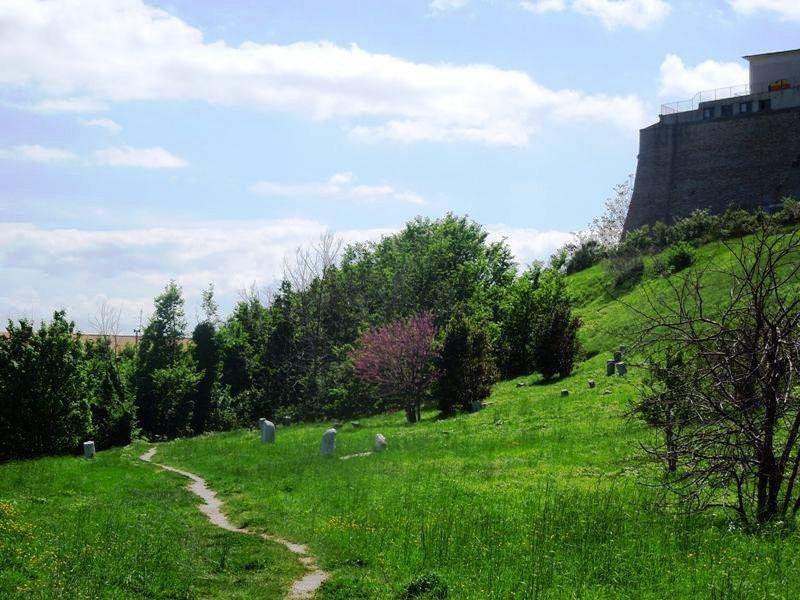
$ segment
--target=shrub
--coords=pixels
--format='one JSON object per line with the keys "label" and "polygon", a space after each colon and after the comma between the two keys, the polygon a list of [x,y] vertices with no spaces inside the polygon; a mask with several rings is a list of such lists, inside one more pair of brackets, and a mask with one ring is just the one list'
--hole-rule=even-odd
{"label": "shrub", "polygon": [[699,209],[694,211],[688,216],[676,222],[673,228],[675,241],[695,241],[703,243],[719,237],[720,218],[711,214],[705,209],[701,210]]}
{"label": "shrub", "polygon": [[567,247],[569,256],[566,262],[565,269],[567,274],[571,274],[579,272],[591,267],[600,262],[605,255],[605,249],[596,239],[582,240],[577,246],[572,244]]}
{"label": "shrub", "polygon": [[728,209],[721,217],[720,231],[721,237],[728,239],[742,237],[753,232],[757,228],[760,214],[741,209]]}
{"label": "shrub", "polygon": [[694,249],[688,242],[678,242],[667,249],[664,253],[662,259],[666,267],[672,272],[678,272],[690,266],[694,263],[695,255]]}
{"label": "shrub", "polygon": [[567,377],[571,372],[580,347],[577,338],[577,332],[580,326],[580,320],[572,315],[571,308],[567,302],[559,302],[547,312],[541,316],[537,324],[535,332],[534,361],[537,369],[547,380],[557,374],[561,377]]}
{"label": "shrub", "polygon": [[435,573],[427,573],[415,578],[406,585],[400,596],[400,600],[411,600],[421,598],[438,600],[447,598],[448,594],[448,587],[444,581]]}
{"label": "shrub", "polygon": [[441,374],[439,385],[439,408],[444,412],[451,412],[456,405],[465,410],[471,410],[474,404],[489,396],[492,383],[497,379],[497,371],[493,357],[491,341],[487,327],[473,318],[469,317],[463,309],[457,309],[445,329],[439,362]]}
{"label": "shrub", "polygon": [[784,224],[795,224],[800,223],[800,203],[791,197],[788,197],[783,199],[782,209],[776,213],[775,217],[778,222]]}
{"label": "shrub", "polygon": [[613,278],[613,284],[615,288],[620,288],[630,286],[638,282],[642,277],[644,273],[644,262],[641,256],[637,255],[631,256],[617,256],[610,259],[608,263],[609,270]]}

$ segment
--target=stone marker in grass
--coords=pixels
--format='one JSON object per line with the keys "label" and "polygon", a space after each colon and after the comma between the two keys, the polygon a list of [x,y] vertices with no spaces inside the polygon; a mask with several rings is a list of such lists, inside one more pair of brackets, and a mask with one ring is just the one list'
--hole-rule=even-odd
{"label": "stone marker in grass", "polygon": [[379,433],[374,436],[374,448],[376,452],[384,451],[388,446],[386,438],[381,434]]}
{"label": "stone marker in grass", "polygon": [[327,429],[323,435],[321,447],[321,454],[324,456],[332,456],[335,450],[335,440],[337,432],[335,428]]}
{"label": "stone marker in grass", "polygon": [[91,459],[95,457],[95,445],[94,441],[87,441],[83,443],[84,459]]}
{"label": "stone marker in grass", "polygon": [[623,353],[620,351],[615,351],[614,354],[614,361],[617,362],[617,363],[622,361],[623,359]]}
{"label": "stone marker in grass", "polygon": [[259,422],[260,424],[261,438],[261,442],[266,444],[268,443],[270,444],[275,443],[275,433],[276,429],[274,423],[262,417]]}
{"label": "stone marker in grass", "polygon": [[616,365],[617,374],[620,376],[624,376],[627,372],[627,368],[626,363],[622,362],[618,362]]}
{"label": "stone marker in grass", "polygon": [[562,397],[566,397],[569,396],[569,390],[565,389],[562,389],[561,391],[561,395]]}
{"label": "stone marker in grass", "polygon": [[482,403],[480,400],[476,400],[471,402],[471,412],[479,412],[482,408]]}
{"label": "stone marker in grass", "polygon": [[596,383],[595,380],[588,380],[588,386],[590,389],[594,389],[596,387]]}
{"label": "stone marker in grass", "polygon": [[615,360],[609,360],[606,362],[607,370],[607,376],[612,376],[615,374],[616,362]]}

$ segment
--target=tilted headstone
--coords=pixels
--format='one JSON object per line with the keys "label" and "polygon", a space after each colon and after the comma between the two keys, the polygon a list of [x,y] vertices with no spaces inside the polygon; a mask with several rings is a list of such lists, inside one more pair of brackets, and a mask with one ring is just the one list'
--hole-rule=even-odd
{"label": "tilted headstone", "polygon": [[590,389],[594,389],[596,386],[596,384],[595,380],[589,380],[588,382],[588,386]]}
{"label": "tilted headstone", "polygon": [[569,396],[569,390],[565,389],[562,389],[561,391],[561,395],[562,397],[566,397]]}
{"label": "tilted headstone", "polygon": [[384,451],[388,446],[387,439],[381,434],[379,433],[374,436],[374,448],[376,452]]}
{"label": "tilted headstone", "polygon": [[95,445],[94,441],[87,441],[83,443],[84,459],[91,459],[95,457]]}
{"label": "tilted headstone", "polygon": [[615,373],[616,365],[616,361],[614,360],[609,360],[606,362],[607,370],[607,376],[613,376]]}
{"label": "tilted headstone", "polygon": [[321,454],[324,456],[332,456],[335,450],[335,440],[337,432],[335,428],[327,429],[323,435],[321,447]]}
{"label": "tilted headstone", "polygon": [[623,355],[621,351],[615,351],[614,354],[614,358],[615,362],[621,362],[623,359]]}
{"label": "tilted headstone", "polygon": [[275,443],[275,433],[276,429],[274,423],[265,419],[260,419],[261,433],[261,443]]}
{"label": "tilted headstone", "polygon": [[621,376],[625,376],[627,372],[627,368],[626,363],[622,362],[620,362],[616,364],[617,375]]}

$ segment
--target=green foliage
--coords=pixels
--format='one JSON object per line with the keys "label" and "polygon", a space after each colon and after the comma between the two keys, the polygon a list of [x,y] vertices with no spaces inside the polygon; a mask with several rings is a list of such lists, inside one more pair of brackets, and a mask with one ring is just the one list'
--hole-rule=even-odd
{"label": "green foliage", "polygon": [[638,255],[628,256],[623,255],[610,258],[607,264],[612,277],[613,288],[629,288],[637,283],[641,280],[645,270],[644,261],[642,257]]}
{"label": "green foliage", "polygon": [[695,259],[695,252],[693,247],[687,242],[678,242],[667,249],[663,254],[662,259],[665,267],[674,273],[684,270],[693,264]]}
{"label": "green foliage", "polygon": [[552,305],[540,318],[537,322],[535,330],[535,342],[533,354],[534,362],[537,371],[541,373],[545,380],[552,378],[556,374],[563,378],[571,374],[580,346],[577,338],[577,334],[581,324],[579,319],[573,316],[568,301],[561,300]]}
{"label": "green foliage", "polygon": [[6,336],[0,336],[0,460],[76,451],[79,443],[91,429],[91,410],[87,397],[87,384],[82,366],[83,350],[76,335],[74,322],[67,322],[64,311],[58,311],[49,323],[42,323],[37,331],[29,321],[21,320],[17,325],[9,321]]}
{"label": "green foliage", "polygon": [[102,338],[93,342],[86,342],[83,366],[88,394],[91,406],[92,438],[99,449],[129,444],[137,431],[136,407],[134,397],[129,388],[124,373],[121,358],[116,355],[108,338]]}
{"label": "green foliage", "polygon": [[601,261],[605,257],[606,252],[603,246],[595,239],[581,240],[580,244],[567,245],[568,257],[565,264],[565,272],[568,274],[573,274],[584,270],[593,266]]}
{"label": "green foliage", "polygon": [[490,395],[492,385],[497,378],[497,373],[489,331],[486,324],[467,314],[463,306],[454,313],[443,332],[439,360],[439,369],[441,374],[438,384],[439,408],[446,413],[451,413],[456,406],[466,411],[474,410],[474,406]]}
{"label": "green foliage", "polygon": [[416,577],[405,586],[403,592],[399,595],[400,600],[426,599],[435,600],[440,600],[448,597],[448,586],[436,573],[430,572]]}
{"label": "green foliage", "polygon": [[161,435],[170,438],[193,433],[191,426],[194,406],[193,401],[198,383],[202,378],[202,374],[197,372],[190,355],[186,353],[170,366],[158,369],[152,372],[151,376],[154,394],[158,400],[156,404],[156,417],[158,425],[154,431],[157,435]]}

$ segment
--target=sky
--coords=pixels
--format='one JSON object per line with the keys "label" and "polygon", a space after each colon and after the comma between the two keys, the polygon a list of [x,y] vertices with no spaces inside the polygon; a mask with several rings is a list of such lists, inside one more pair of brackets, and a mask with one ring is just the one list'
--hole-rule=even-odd
{"label": "sky", "polygon": [[265,290],[281,277],[284,258],[329,230],[349,242],[381,239],[418,215],[436,218],[451,212],[478,220],[495,240],[505,238],[520,265],[546,257],[600,212],[613,187],[635,171],[639,129],[656,121],[661,103],[687,99],[699,91],[747,82],[745,55],[798,47],[800,4],[797,0],[431,0],[3,0],[0,4],[0,319],[42,319],[61,308],[87,333],[103,301],[122,310],[121,330],[130,332],[152,309],[152,299],[173,278],[183,287],[190,324],[195,320],[201,291],[212,281],[224,314],[250,286]]}

